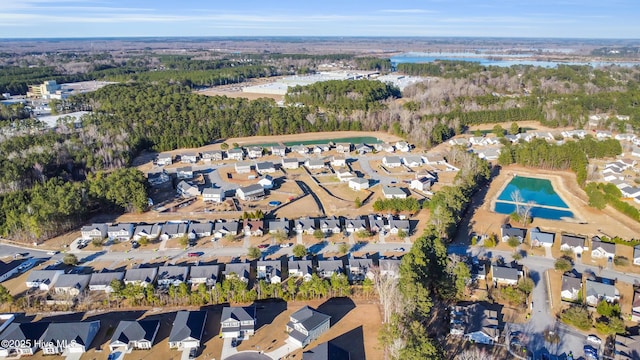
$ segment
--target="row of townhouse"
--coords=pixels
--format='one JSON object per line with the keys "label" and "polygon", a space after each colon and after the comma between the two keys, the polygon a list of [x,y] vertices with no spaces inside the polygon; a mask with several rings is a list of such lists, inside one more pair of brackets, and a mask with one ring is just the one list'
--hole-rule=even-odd
{"label": "row of townhouse", "polygon": [[449,333],[454,336],[458,336],[472,342],[490,345],[497,343],[504,328],[504,322],[501,307],[495,304],[477,303],[461,303],[450,308],[450,329]]}
{"label": "row of townhouse", "polygon": [[[252,263],[238,263],[188,266],[170,265],[155,267],[142,267],[120,271],[106,271],[90,274],[77,274],[71,273],[65,274],[64,270],[35,270],[30,273],[25,282],[27,288],[51,292],[56,295],[63,295],[74,298],[87,291],[92,291],[109,293],[113,291],[111,285],[114,280],[145,287],[154,283],[160,288],[165,289],[172,285],[177,286],[183,283],[196,287],[202,284],[209,286],[214,286],[221,281],[221,276],[228,278],[236,278],[248,283],[250,276]],[[283,264],[280,260],[263,260],[256,263],[257,280],[265,280],[271,283],[279,283],[288,277],[301,278],[308,282],[314,273],[324,278],[329,278],[334,274],[340,274],[347,275],[350,281],[361,281],[365,278],[372,278],[372,272],[374,264],[372,259],[357,259],[351,258],[347,261],[339,260],[320,260],[316,262],[304,259],[300,260],[292,258]],[[393,260],[384,259],[379,261],[379,266],[395,276],[399,260]],[[285,265],[286,271],[283,275],[283,271]]]}
{"label": "row of townhouse", "polygon": [[[268,153],[274,156],[279,156],[284,157],[290,152],[302,155],[306,155],[311,153],[318,154],[329,151],[335,148],[336,152],[346,154],[355,151],[361,154],[371,152],[374,148],[378,151],[395,152],[393,151],[408,152],[413,148],[410,144],[404,141],[399,141],[394,144],[381,143],[371,146],[364,144],[338,143],[334,145],[330,144],[302,145],[302,144],[289,147],[284,145],[275,145],[267,147],[257,146],[251,146],[231,149],[226,151],[220,150],[215,150],[205,151],[201,153],[195,152],[186,152],[179,155],[175,156],[182,163],[194,164],[201,160],[205,162],[218,161],[228,159],[242,161],[246,157],[253,159],[259,158]],[[158,165],[163,166],[170,165],[174,162],[174,155],[167,153],[162,153],[157,155],[155,162]]]}
{"label": "row of townhouse", "polygon": [[[620,191],[623,197],[633,199],[636,203],[640,203],[640,188],[630,184],[625,180],[629,177],[623,174],[623,172],[632,169],[637,165],[637,161],[632,159],[620,159],[613,162],[607,163],[601,173],[602,177],[604,181],[615,185]],[[632,152],[632,155],[636,156],[640,156],[640,150],[633,150],[638,152],[636,153]]]}
{"label": "row of townhouse", "polygon": [[191,240],[204,237],[213,236],[218,239],[228,235],[262,236],[268,233],[277,233],[282,232],[288,235],[294,233],[312,235],[317,229],[326,234],[352,233],[363,230],[374,232],[387,231],[395,235],[401,230],[408,234],[411,229],[411,221],[390,216],[367,215],[355,219],[339,217],[317,218],[302,218],[291,220],[285,218],[265,220],[259,219],[229,220],[205,221],[173,222],[150,224],[143,224],[123,223],[111,225],[100,223],[84,226],[81,230],[81,235],[83,240],[104,239],[118,239],[124,241],[132,239],[137,241],[144,237],[150,240],[158,239],[165,240],[186,236]]}

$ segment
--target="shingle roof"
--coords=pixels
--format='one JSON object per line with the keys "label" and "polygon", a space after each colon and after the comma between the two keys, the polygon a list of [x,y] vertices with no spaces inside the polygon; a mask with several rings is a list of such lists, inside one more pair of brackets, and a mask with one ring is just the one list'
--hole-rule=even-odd
{"label": "shingle roof", "polygon": [[120,321],[113,334],[110,341],[112,343],[118,341],[127,344],[131,341],[147,340],[153,343],[156,334],[160,324],[160,320],[141,320],[139,321]]}
{"label": "shingle roof", "polygon": [[308,306],[305,306],[290,315],[291,320],[302,325],[306,330],[310,331],[314,329],[318,326],[331,318],[331,316],[322,313]]}
{"label": "shingle roof", "polygon": [[492,264],[493,278],[496,279],[498,278],[503,279],[514,280],[518,280],[519,276],[519,272],[518,269],[504,266],[499,266],[494,264],[493,266]]}
{"label": "shingle roof", "polygon": [[85,289],[91,279],[91,275],[78,274],[61,274],[56,282],[55,287],[58,288],[75,288],[79,290]]}
{"label": "shingle roof", "polygon": [[124,272],[104,272],[102,273],[95,273],[91,274],[91,278],[88,285],[108,285],[115,279],[122,280],[124,277]]}
{"label": "shingle roof", "polygon": [[252,306],[250,307],[224,307],[221,316],[221,323],[226,321],[230,319],[240,321],[248,321],[255,320],[256,316],[256,308]]}
{"label": "shingle roof", "polygon": [[582,281],[581,277],[577,277],[568,275],[563,275],[562,278],[562,286],[561,291],[569,291],[578,290],[582,288]]}
{"label": "shingle roof", "polygon": [[603,242],[604,241],[593,240],[591,245],[591,249],[594,250],[601,248],[606,252],[608,253],[615,254],[616,250],[616,244],[615,243],[611,243]]}
{"label": "shingle roof", "polygon": [[587,280],[585,288],[586,290],[586,297],[593,296],[599,297],[601,296],[614,297],[620,295],[614,285],[590,280]]}
{"label": "shingle roof", "polygon": [[304,352],[303,355],[303,360],[350,360],[350,356],[349,352],[330,342],[325,342],[320,344],[314,348]]}
{"label": "shingle roof", "polygon": [[192,279],[206,278],[211,279],[217,281],[220,273],[220,265],[207,265],[203,266],[191,266],[190,271],[189,278]]}
{"label": "shingle roof", "polygon": [[561,244],[567,244],[568,246],[575,247],[584,247],[585,242],[585,238],[583,237],[572,235],[563,234],[561,238]]}
{"label": "shingle roof", "polygon": [[141,281],[150,283],[154,281],[158,270],[157,268],[138,268],[132,269],[127,270],[124,277],[125,281]]}
{"label": "shingle roof", "polygon": [[27,340],[34,341],[40,339],[49,326],[50,322],[37,321],[39,322],[25,323],[13,323],[9,324],[7,328],[0,334],[0,340]]}
{"label": "shingle roof", "polygon": [[98,331],[92,332],[91,330],[96,327],[99,329],[100,325],[100,321],[84,322],[51,323],[45,332],[42,337],[43,341],[56,343],[65,341],[70,344],[73,341],[78,344],[84,345],[85,347],[89,347],[92,340],[91,335],[95,336]]}
{"label": "shingle roof", "polygon": [[207,315],[207,311],[179,311],[176,315],[169,337],[169,342],[177,342],[182,341],[188,338],[193,338],[199,340],[201,339]]}

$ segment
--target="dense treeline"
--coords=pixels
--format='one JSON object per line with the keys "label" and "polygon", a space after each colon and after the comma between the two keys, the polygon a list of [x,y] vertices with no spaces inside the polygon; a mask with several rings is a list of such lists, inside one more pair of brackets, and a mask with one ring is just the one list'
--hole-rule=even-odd
{"label": "dense treeline", "polygon": [[528,143],[523,143],[512,146],[508,144],[503,148],[499,158],[500,165],[508,165],[514,163],[529,167],[533,167],[554,170],[571,170],[576,173],[578,183],[583,186],[587,179],[587,172],[588,158],[594,158],[613,157],[620,154],[622,150],[620,143],[614,139],[609,139],[602,141],[598,141],[588,135],[586,138],[575,141],[570,141],[560,145],[550,144],[546,141],[542,139],[536,139]]}
{"label": "dense treeline", "polygon": [[463,78],[473,73],[478,73],[486,69],[486,67],[477,63],[451,60],[440,60],[430,63],[401,63],[396,66],[397,70],[408,75],[419,76],[429,76]]}
{"label": "dense treeline", "polygon": [[622,199],[622,193],[615,185],[610,183],[606,184],[598,183],[588,183],[585,187],[585,191],[589,198],[589,205],[599,209],[604,209],[608,203],[610,205],[623,214],[640,223],[640,210],[626,201]]}
{"label": "dense treeline", "polygon": [[398,212],[405,211],[414,213],[420,210],[420,205],[417,199],[413,198],[397,199],[399,198],[389,199],[383,199],[379,198],[373,203],[373,207],[374,211],[378,212],[385,211],[389,211]]}
{"label": "dense treeline", "polygon": [[348,81],[350,80],[330,80],[332,81],[319,82],[305,86],[297,86],[289,90],[285,97],[285,101],[291,104],[300,103],[312,107],[331,111],[334,113],[350,113],[355,110],[369,111],[370,110],[381,109],[385,106],[380,102],[383,100],[400,97],[400,90],[391,85],[376,81],[362,80]]}
{"label": "dense treeline", "polygon": [[382,72],[389,72],[391,69],[391,63],[390,59],[384,59],[373,57],[361,57],[356,59],[355,57],[356,67],[361,70],[374,70]]}

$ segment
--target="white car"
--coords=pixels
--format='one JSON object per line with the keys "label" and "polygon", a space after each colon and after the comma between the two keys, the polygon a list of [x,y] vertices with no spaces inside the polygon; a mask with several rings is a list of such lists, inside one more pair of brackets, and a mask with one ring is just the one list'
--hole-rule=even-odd
{"label": "white car", "polygon": [[48,250],[47,255],[52,256],[58,254],[58,251],[49,251]]}
{"label": "white car", "polygon": [[283,243],[279,245],[281,246],[280,247],[284,248],[292,246],[291,245],[291,243]]}
{"label": "white car", "polygon": [[589,342],[594,344],[601,345],[602,342],[600,338],[595,335],[588,335],[586,339]]}

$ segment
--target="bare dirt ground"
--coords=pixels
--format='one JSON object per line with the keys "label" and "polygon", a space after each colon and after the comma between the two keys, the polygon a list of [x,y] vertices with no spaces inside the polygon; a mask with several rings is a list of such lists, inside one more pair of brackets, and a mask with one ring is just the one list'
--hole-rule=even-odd
{"label": "bare dirt ground", "polygon": [[[553,128],[542,125],[539,121],[531,120],[527,121],[515,121],[521,129],[524,128],[531,128],[537,131],[554,131],[552,132],[562,131],[566,129],[574,129],[569,127],[563,128]],[[493,129],[495,125],[499,125],[508,131],[511,122],[505,123],[488,123],[469,126],[468,132],[472,132],[476,130],[489,130]]]}

